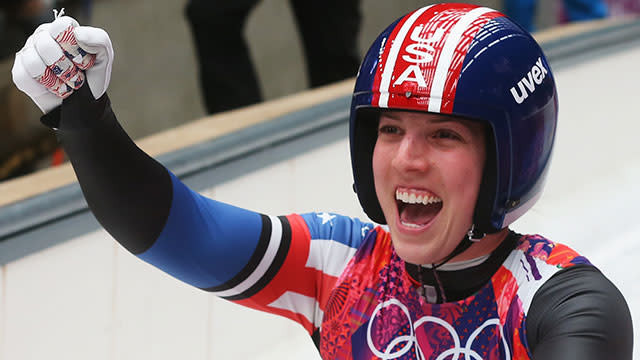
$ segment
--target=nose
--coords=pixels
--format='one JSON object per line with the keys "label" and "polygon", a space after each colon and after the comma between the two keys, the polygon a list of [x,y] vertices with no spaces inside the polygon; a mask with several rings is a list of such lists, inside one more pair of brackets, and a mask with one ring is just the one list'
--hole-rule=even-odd
{"label": "nose", "polygon": [[424,172],[429,169],[431,161],[429,155],[430,152],[427,140],[423,138],[410,135],[405,135],[401,141],[394,157],[392,165],[398,170],[404,172]]}

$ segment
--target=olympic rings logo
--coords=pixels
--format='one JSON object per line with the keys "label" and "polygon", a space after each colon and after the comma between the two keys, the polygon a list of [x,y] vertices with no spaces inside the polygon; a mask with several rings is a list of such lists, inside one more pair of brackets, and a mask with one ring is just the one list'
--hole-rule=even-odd
{"label": "olympic rings logo", "polygon": [[[493,318],[486,321],[479,327],[471,333],[464,347],[461,347],[460,338],[455,329],[451,324],[442,319],[431,316],[425,316],[414,322],[410,328],[410,334],[396,337],[389,343],[384,351],[380,351],[373,343],[371,335],[373,322],[378,312],[387,307],[395,305],[399,307],[406,316],[409,322],[411,322],[411,317],[408,308],[395,298],[381,303],[375,308],[368,323],[367,334],[367,343],[373,354],[381,359],[386,360],[396,359],[407,353],[414,345],[418,360],[425,360],[426,358],[422,352],[415,336],[415,330],[425,323],[431,322],[442,326],[449,332],[454,342],[454,347],[443,352],[435,360],[458,360],[460,355],[464,355],[464,360],[483,360],[481,356],[471,348],[474,341],[484,328],[494,325],[498,327],[507,360],[511,359],[510,351],[504,335],[503,328],[498,318]],[[391,351],[399,344],[404,344],[402,348],[394,352]]]}

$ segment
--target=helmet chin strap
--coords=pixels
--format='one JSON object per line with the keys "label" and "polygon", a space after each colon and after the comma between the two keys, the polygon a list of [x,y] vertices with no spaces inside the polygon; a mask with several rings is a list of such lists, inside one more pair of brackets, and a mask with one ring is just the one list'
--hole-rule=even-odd
{"label": "helmet chin strap", "polygon": [[477,229],[474,223],[467,233],[467,234],[458,245],[444,260],[437,264],[432,264],[432,269],[438,268],[446,263],[456,256],[467,250],[470,246],[482,240],[486,234],[477,230]]}
{"label": "helmet chin strap", "polygon": [[[486,235],[484,232],[478,231],[476,226],[473,223],[467,234],[458,245],[444,260],[437,264],[431,264],[431,270],[438,286],[436,288],[438,298],[445,302],[447,301],[443,285],[437,273],[437,269],[449,261],[456,256],[462,253],[475,243],[480,241]],[[420,292],[423,297],[426,292],[425,285],[422,279],[422,266],[416,265],[418,268],[418,279],[421,285]]]}

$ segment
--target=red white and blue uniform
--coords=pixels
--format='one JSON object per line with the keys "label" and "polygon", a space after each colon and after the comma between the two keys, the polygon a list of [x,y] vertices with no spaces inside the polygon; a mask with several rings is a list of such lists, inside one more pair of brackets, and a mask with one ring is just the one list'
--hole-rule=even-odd
{"label": "red white and blue uniform", "polygon": [[407,273],[404,261],[394,252],[390,235],[384,228],[352,218],[326,212],[283,216],[265,216],[199,196],[173,177],[173,206],[162,233],[150,248],[138,256],[178,278],[223,298],[245,306],[290,318],[303,326],[310,335],[320,332],[319,350],[324,359],[447,359],[463,359],[532,359],[527,337],[527,315],[536,291],[558,272],[576,265],[592,267],[586,259],[567,247],[537,236],[516,236],[507,257],[485,284],[473,294],[459,300],[436,304],[430,303],[415,290],[421,285]]}

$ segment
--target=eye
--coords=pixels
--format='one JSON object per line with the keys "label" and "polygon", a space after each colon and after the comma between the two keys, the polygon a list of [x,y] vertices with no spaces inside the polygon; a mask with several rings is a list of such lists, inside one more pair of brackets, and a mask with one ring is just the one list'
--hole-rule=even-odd
{"label": "eye", "polygon": [[447,129],[440,129],[434,133],[434,138],[438,139],[451,140],[457,140],[461,141],[463,139],[462,138],[459,134],[454,131]]}
{"label": "eye", "polygon": [[400,133],[400,129],[396,126],[390,125],[380,125],[378,130],[379,134],[398,134]]}

